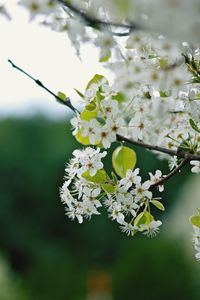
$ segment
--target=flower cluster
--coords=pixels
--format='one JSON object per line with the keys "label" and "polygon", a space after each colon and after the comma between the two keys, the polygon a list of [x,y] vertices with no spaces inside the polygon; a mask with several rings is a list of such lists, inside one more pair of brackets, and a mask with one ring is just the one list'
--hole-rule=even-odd
{"label": "flower cluster", "polygon": [[[152,196],[151,186],[155,183],[155,177],[158,183],[161,178],[161,173],[158,169],[155,175],[150,174],[150,180],[146,181],[142,183],[138,168],[133,171],[128,169],[125,176],[118,180],[114,172],[111,178],[103,168],[103,164],[101,160],[106,154],[106,152],[101,153],[99,148],[96,150],[87,146],[84,150],[76,150],[73,152],[74,158],[71,159],[65,170],[66,174],[65,181],[60,191],[61,199],[66,209],[66,214],[69,218],[73,219],[77,218],[78,222],[82,223],[84,218],[91,218],[92,215],[99,215],[103,205],[107,210],[108,214],[111,219],[116,221],[120,226],[121,230],[129,235],[133,235],[138,231],[153,237],[158,231],[162,221],[155,221],[150,211],[151,204],[164,211],[164,208],[160,201]],[[71,191],[68,189],[71,184]]]}

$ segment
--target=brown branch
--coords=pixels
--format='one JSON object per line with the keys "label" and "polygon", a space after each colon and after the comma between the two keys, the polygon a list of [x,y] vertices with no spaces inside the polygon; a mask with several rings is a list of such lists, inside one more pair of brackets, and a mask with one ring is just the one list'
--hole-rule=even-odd
{"label": "brown branch", "polygon": [[180,164],[167,175],[162,177],[160,180],[150,186],[150,190],[151,190],[158,186],[162,185],[168,180],[180,171],[190,160],[191,159],[186,158],[182,160]]}
{"label": "brown branch", "polygon": [[136,141],[119,135],[117,135],[117,140],[119,141],[123,141],[133,145],[135,145],[146,149],[155,151],[171,155],[172,156],[176,156],[180,158],[187,158],[190,160],[200,160],[200,155],[196,155],[185,151],[173,150],[166,148],[158,146],[145,143],[140,141]]}
{"label": "brown branch", "polygon": [[131,32],[135,30],[142,30],[143,28],[137,24],[132,22],[126,23],[122,23],[105,21],[89,15],[85,12],[81,10],[77,7],[69,2],[70,1],[60,0],[56,0],[60,3],[65,7],[69,9],[75,14],[83,19],[88,26],[100,30],[103,28],[109,29],[107,28],[112,27],[120,29],[124,29],[128,31],[121,33],[123,32],[117,33],[119,32],[112,32],[113,35],[121,36],[125,36],[130,35]]}
{"label": "brown branch", "polygon": [[[154,145],[151,145],[140,141],[136,141],[122,136],[121,135],[117,135],[117,141],[122,142],[126,142],[130,144],[138,146],[143,148],[168,154],[172,156],[177,156],[177,157],[186,159],[190,161],[191,160],[196,160],[200,161],[200,155],[196,155],[182,150],[173,150],[158,146]],[[64,105],[71,109],[75,113],[79,111],[75,108],[74,108],[69,97],[64,100],[58,96],[50,90],[45,86],[43,84],[40,80],[36,79],[28,73],[16,65],[10,60],[7,61],[12,65],[12,67],[16,69],[32,80],[39,86],[45,90],[50,94],[55,97],[55,98],[59,103]]]}

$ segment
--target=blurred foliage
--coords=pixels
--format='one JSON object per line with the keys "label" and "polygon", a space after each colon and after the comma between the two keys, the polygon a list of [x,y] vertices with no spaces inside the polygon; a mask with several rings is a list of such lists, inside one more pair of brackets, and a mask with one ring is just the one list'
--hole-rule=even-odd
{"label": "blurred foliage", "polygon": [[[63,183],[64,167],[65,163],[71,156],[73,149],[80,147],[72,136],[69,123],[61,121],[51,121],[40,116],[29,119],[3,119],[0,123],[0,250],[5,258],[0,265],[0,271],[7,261],[7,268],[12,270],[9,274],[10,278],[5,285],[10,286],[10,293],[12,293],[11,287],[16,286],[15,299],[10,296],[4,296],[0,289],[0,300],[51,300],[58,299],[81,300],[86,299],[88,274],[92,270],[99,269],[106,270],[113,276],[113,291],[115,300],[132,299],[137,295],[141,299],[168,299],[172,297],[194,300],[199,299],[200,294],[195,286],[193,274],[193,270],[183,253],[181,246],[173,244],[161,234],[158,238],[151,240],[141,237],[127,237],[120,232],[116,223],[110,221],[105,211],[101,217],[95,217],[81,225],[66,218],[64,210],[59,198],[59,188]],[[141,167],[144,178],[148,178],[148,171],[154,172],[158,167],[167,172],[167,167],[165,162],[157,160],[153,154],[135,147],[138,158],[137,166]],[[188,170],[186,169],[166,184],[166,191],[163,197],[167,211],[170,211],[183,184],[186,179]],[[108,155],[105,160],[107,165],[107,170],[111,172],[111,156]],[[3,281],[0,273],[0,287]],[[108,151],[112,152],[116,145]],[[17,298],[18,293],[22,294]]]}

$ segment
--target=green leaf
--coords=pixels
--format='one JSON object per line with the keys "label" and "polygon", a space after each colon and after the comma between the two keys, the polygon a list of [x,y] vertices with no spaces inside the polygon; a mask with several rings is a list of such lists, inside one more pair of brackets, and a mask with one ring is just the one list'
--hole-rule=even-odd
{"label": "green leaf", "polygon": [[98,109],[97,108],[95,109],[91,111],[90,111],[86,109],[80,114],[80,118],[83,120],[87,120],[88,121],[92,119],[95,119],[96,118],[98,113]]}
{"label": "green leaf", "polygon": [[134,223],[134,225],[139,226],[143,224],[147,224],[147,225],[151,223],[154,219],[152,215],[149,212],[145,211],[146,212],[142,212],[135,218]]}
{"label": "green leaf", "polygon": [[67,97],[64,93],[59,91],[57,94],[58,97],[63,101],[65,101]]}
{"label": "green leaf", "polygon": [[122,146],[118,146],[114,151],[112,155],[112,161],[113,167],[118,176],[123,177],[127,176],[126,175],[126,171],[129,169],[134,169],[136,162],[136,155],[135,151],[128,147]]}
{"label": "green leaf", "polygon": [[80,130],[79,130],[77,134],[75,136],[77,141],[83,145],[90,145],[90,142],[88,137],[83,137]]}
{"label": "green leaf", "polygon": [[170,96],[170,93],[168,91],[160,90],[160,97],[165,98]]}
{"label": "green leaf", "polygon": [[200,216],[198,215],[194,215],[190,217],[190,221],[191,223],[199,228],[200,228]]}
{"label": "green leaf", "polygon": [[102,184],[101,186],[104,191],[108,193],[114,193],[116,191],[117,187],[115,185],[106,183],[107,184]]}
{"label": "green leaf", "polygon": [[86,87],[86,90],[89,89],[92,84],[97,83],[101,83],[104,78],[106,81],[107,82],[108,82],[105,77],[102,75],[97,74],[95,75],[94,76],[88,83]]}
{"label": "green leaf", "polygon": [[165,211],[165,207],[164,206],[160,201],[156,200],[151,200],[150,202],[156,207],[161,210],[164,211]]}
{"label": "green leaf", "polygon": [[74,89],[78,95],[82,98],[84,98],[84,96],[78,89],[74,88]]}
{"label": "green leaf", "polygon": [[99,62],[106,62],[110,59],[111,55],[111,51],[109,50],[105,51],[101,56],[100,55]]}
{"label": "green leaf", "polygon": [[111,97],[113,98],[111,99],[118,101],[120,103],[124,102],[125,100],[126,102],[126,98],[123,93],[119,92],[115,95]]}
{"label": "green leaf", "polygon": [[114,181],[116,185],[118,182],[117,176],[116,176],[114,172],[111,172],[112,178]]}
{"label": "green leaf", "polygon": [[199,133],[200,133],[200,130],[197,125],[193,119],[190,119],[189,121],[190,125],[193,129]]}
{"label": "green leaf", "polygon": [[100,169],[102,170],[98,170],[96,174],[94,176],[90,176],[90,175],[89,171],[86,171],[86,172],[82,174],[82,177],[86,179],[88,181],[95,183],[104,183],[106,181],[107,175],[104,169]]}

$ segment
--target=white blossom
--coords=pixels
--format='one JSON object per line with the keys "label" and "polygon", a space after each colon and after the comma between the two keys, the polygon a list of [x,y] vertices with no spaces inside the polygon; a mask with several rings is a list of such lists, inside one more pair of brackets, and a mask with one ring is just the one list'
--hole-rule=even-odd
{"label": "white blossom", "polygon": [[194,173],[200,173],[200,161],[192,160],[191,159],[190,164],[193,165],[192,169],[190,170]]}
{"label": "white blossom", "polygon": [[194,229],[193,235],[192,242],[193,240],[194,247],[196,251],[196,252],[195,256],[198,261],[200,261],[200,228],[194,225],[193,226],[193,231]]}
{"label": "white blossom", "polygon": [[95,119],[90,119],[92,120],[88,121],[83,120],[82,123],[82,136],[84,137],[88,137],[90,142],[90,143],[94,145],[96,142],[100,141],[99,139],[99,135],[101,128],[100,130],[100,125],[98,121]]}
{"label": "white blossom", "polygon": [[123,187],[127,190],[134,184],[140,184],[141,180],[141,178],[142,177],[138,176],[139,172],[139,168],[136,168],[134,171],[130,170],[130,169],[126,171],[126,177],[121,179],[120,182],[120,186],[125,186]]}
{"label": "white blossom", "polygon": [[152,193],[149,189],[151,185],[150,181],[146,181],[143,183],[138,183],[136,184],[134,189],[131,191],[134,196],[135,194],[135,201],[136,203],[142,199],[146,197],[146,198],[151,199],[152,197]]}
{"label": "white blossom", "polygon": [[159,232],[159,228],[162,224],[162,222],[158,220],[159,221],[152,220],[154,221],[152,221],[148,224],[144,224],[140,225],[140,230],[144,231],[143,232],[143,234],[147,235],[148,237],[152,237],[157,236],[155,235]]}
{"label": "white blossom", "polygon": [[[163,178],[162,173],[160,170],[156,170],[155,174],[153,175],[150,171],[149,173],[151,185],[156,184]],[[158,186],[159,192],[163,192],[164,190],[164,185],[162,184]]]}

